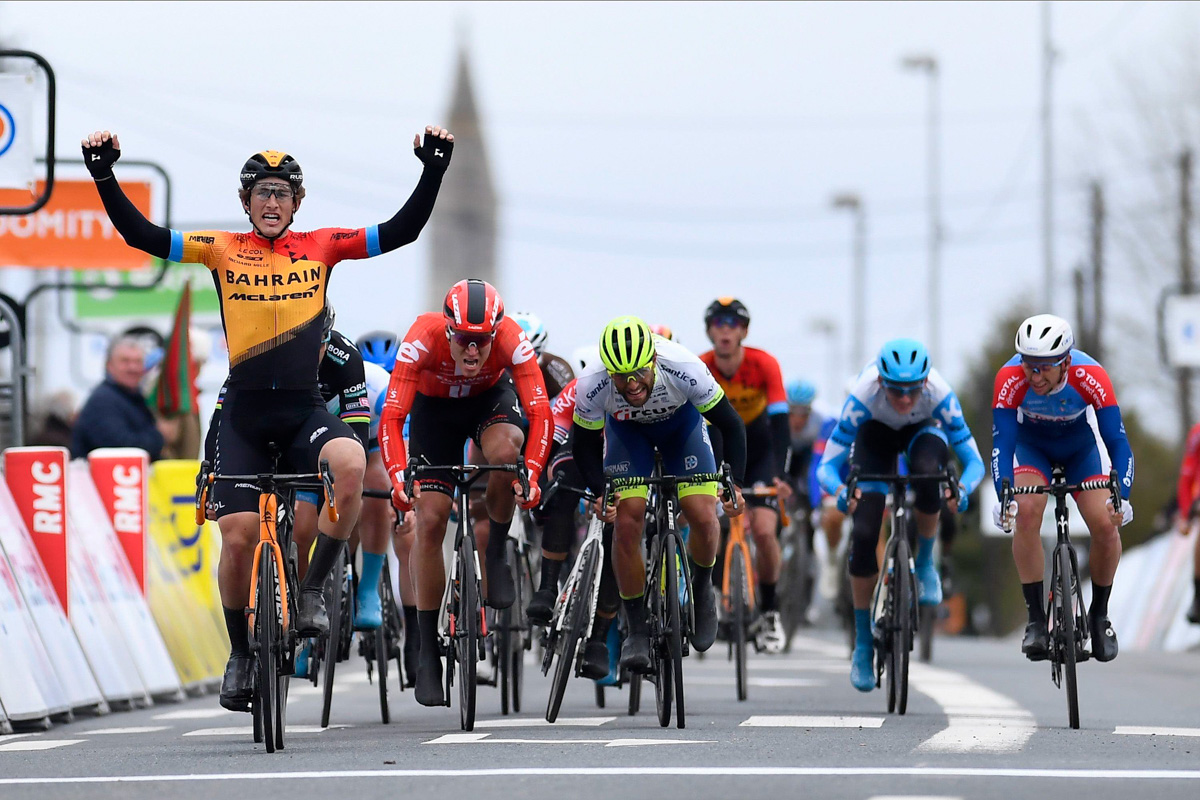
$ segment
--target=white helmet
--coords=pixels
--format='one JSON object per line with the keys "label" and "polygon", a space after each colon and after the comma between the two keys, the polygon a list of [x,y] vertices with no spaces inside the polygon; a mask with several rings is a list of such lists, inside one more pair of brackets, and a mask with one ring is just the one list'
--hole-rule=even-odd
{"label": "white helmet", "polygon": [[1049,314],[1038,314],[1027,319],[1019,326],[1015,340],[1016,350],[1020,355],[1041,358],[1053,357],[1067,354],[1073,348],[1075,341],[1070,325],[1065,319]]}
{"label": "white helmet", "polygon": [[585,345],[576,348],[573,352],[570,362],[575,372],[577,378],[586,372],[592,367],[601,363],[600,353],[598,347],[594,345]]}
{"label": "white helmet", "polygon": [[515,312],[511,316],[520,326],[533,346],[536,353],[541,355],[548,337],[545,326],[539,316],[531,312]]}

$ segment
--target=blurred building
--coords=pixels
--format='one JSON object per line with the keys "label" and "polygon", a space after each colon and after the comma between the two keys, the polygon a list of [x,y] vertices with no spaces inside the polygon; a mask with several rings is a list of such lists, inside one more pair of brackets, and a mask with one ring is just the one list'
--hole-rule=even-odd
{"label": "blurred building", "polygon": [[427,288],[426,311],[439,311],[447,289],[456,281],[466,278],[480,278],[496,284],[496,255],[497,201],[477,108],[466,48],[460,48],[450,107],[444,123],[455,137],[455,144],[452,162],[445,176],[430,224],[432,231],[431,266]]}

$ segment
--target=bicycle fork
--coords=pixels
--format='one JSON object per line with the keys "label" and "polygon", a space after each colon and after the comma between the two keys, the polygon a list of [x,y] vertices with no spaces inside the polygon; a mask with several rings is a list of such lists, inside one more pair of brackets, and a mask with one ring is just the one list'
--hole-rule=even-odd
{"label": "bicycle fork", "polygon": [[255,548],[252,564],[252,574],[249,603],[247,611],[248,627],[252,632],[256,623],[256,609],[258,598],[258,575],[264,551],[269,551],[275,562],[276,569],[275,596],[276,615],[281,622],[281,632],[289,631],[290,618],[288,607],[288,598],[285,567],[282,552],[277,540],[277,526],[278,497],[273,493],[260,495],[260,540]]}

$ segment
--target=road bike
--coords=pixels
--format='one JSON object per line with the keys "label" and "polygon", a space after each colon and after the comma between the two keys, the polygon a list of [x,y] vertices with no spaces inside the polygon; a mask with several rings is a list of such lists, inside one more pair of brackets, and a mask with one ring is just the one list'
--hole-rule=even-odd
{"label": "road bike", "polygon": [[1116,471],[1112,470],[1108,478],[1081,481],[1078,485],[1067,485],[1064,467],[1056,464],[1052,468],[1051,483],[1047,485],[1012,487],[1007,479],[1002,481],[1001,508],[1007,509],[1016,495],[1048,494],[1053,496],[1057,539],[1053,552],[1046,616],[1051,640],[1049,655],[1052,679],[1056,687],[1065,686],[1068,704],[1069,724],[1072,729],[1079,729],[1079,706],[1076,667],[1091,656],[1088,647],[1090,635],[1086,609],[1083,600],[1076,552],[1069,539],[1069,513],[1066,503],[1067,495],[1083,491],[1110,490],[1114,511],[1121,513],[1122,503]]}
{"label": "road bike", "polygon": [[533,641],[530,622],[526,614],[526,608],[533,593],[533,548],[527,534],[533,529],[529,512],[518,509],[508,535],[506,546],[506,559],[515,590],[515,601],[506,609],[488,609],[494,635],[491,640],[494,672],[492,683],[500,687],[502,716],[520,712],[523,693],[524,661],[525,653],[531,649]]}

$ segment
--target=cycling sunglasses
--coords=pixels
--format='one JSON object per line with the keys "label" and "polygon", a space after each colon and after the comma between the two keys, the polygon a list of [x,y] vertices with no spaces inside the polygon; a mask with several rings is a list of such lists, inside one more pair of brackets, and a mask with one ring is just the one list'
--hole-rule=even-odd
{"label": "cycling sunglasses", "polygon": [[1041,374],[1042,371],[1060,366],[1068,359],[1068,354],[1053,360],[1029,358],[1021,357],[1022,365],[1028,368],[1034,374]]}
{"label": "cycling sunglasses", "polygon": [[494,339],[494,334],[484,334],[470,333],[448,330],[448,336],[450,340],[464,349],[468,349],[472,345],[481,350],[490,345]]}
{"label": "cycling sunglasses", "polygon": [[707,324],[711,327],[741,327],[745,324],[743,319],[736,315],[722,315],[711,318]]}
{"label": "cycling sunglasses", "polygon": [[925,389],[925,381],[913,384],[885,384],[885,389],[889,395],[896,398],[900,398],[908,396],[916,397]]}
{"label": "cycling sunglasses", "polygon": [[609,372],[609,375],[617,386],[626,386],[630,382],[636,379],[644,383],[648,383],[653,375],[653,366],[648,366],[630,372],[620,373]]}
{"label": "cycling sunglasses", "polygon": [[268,184],[265,184],[254,187],[253,194],[256,198],[263,200],[267,200],[273,195],[280,199],[294,199],[295,193],[292,187],[287,185]]}

